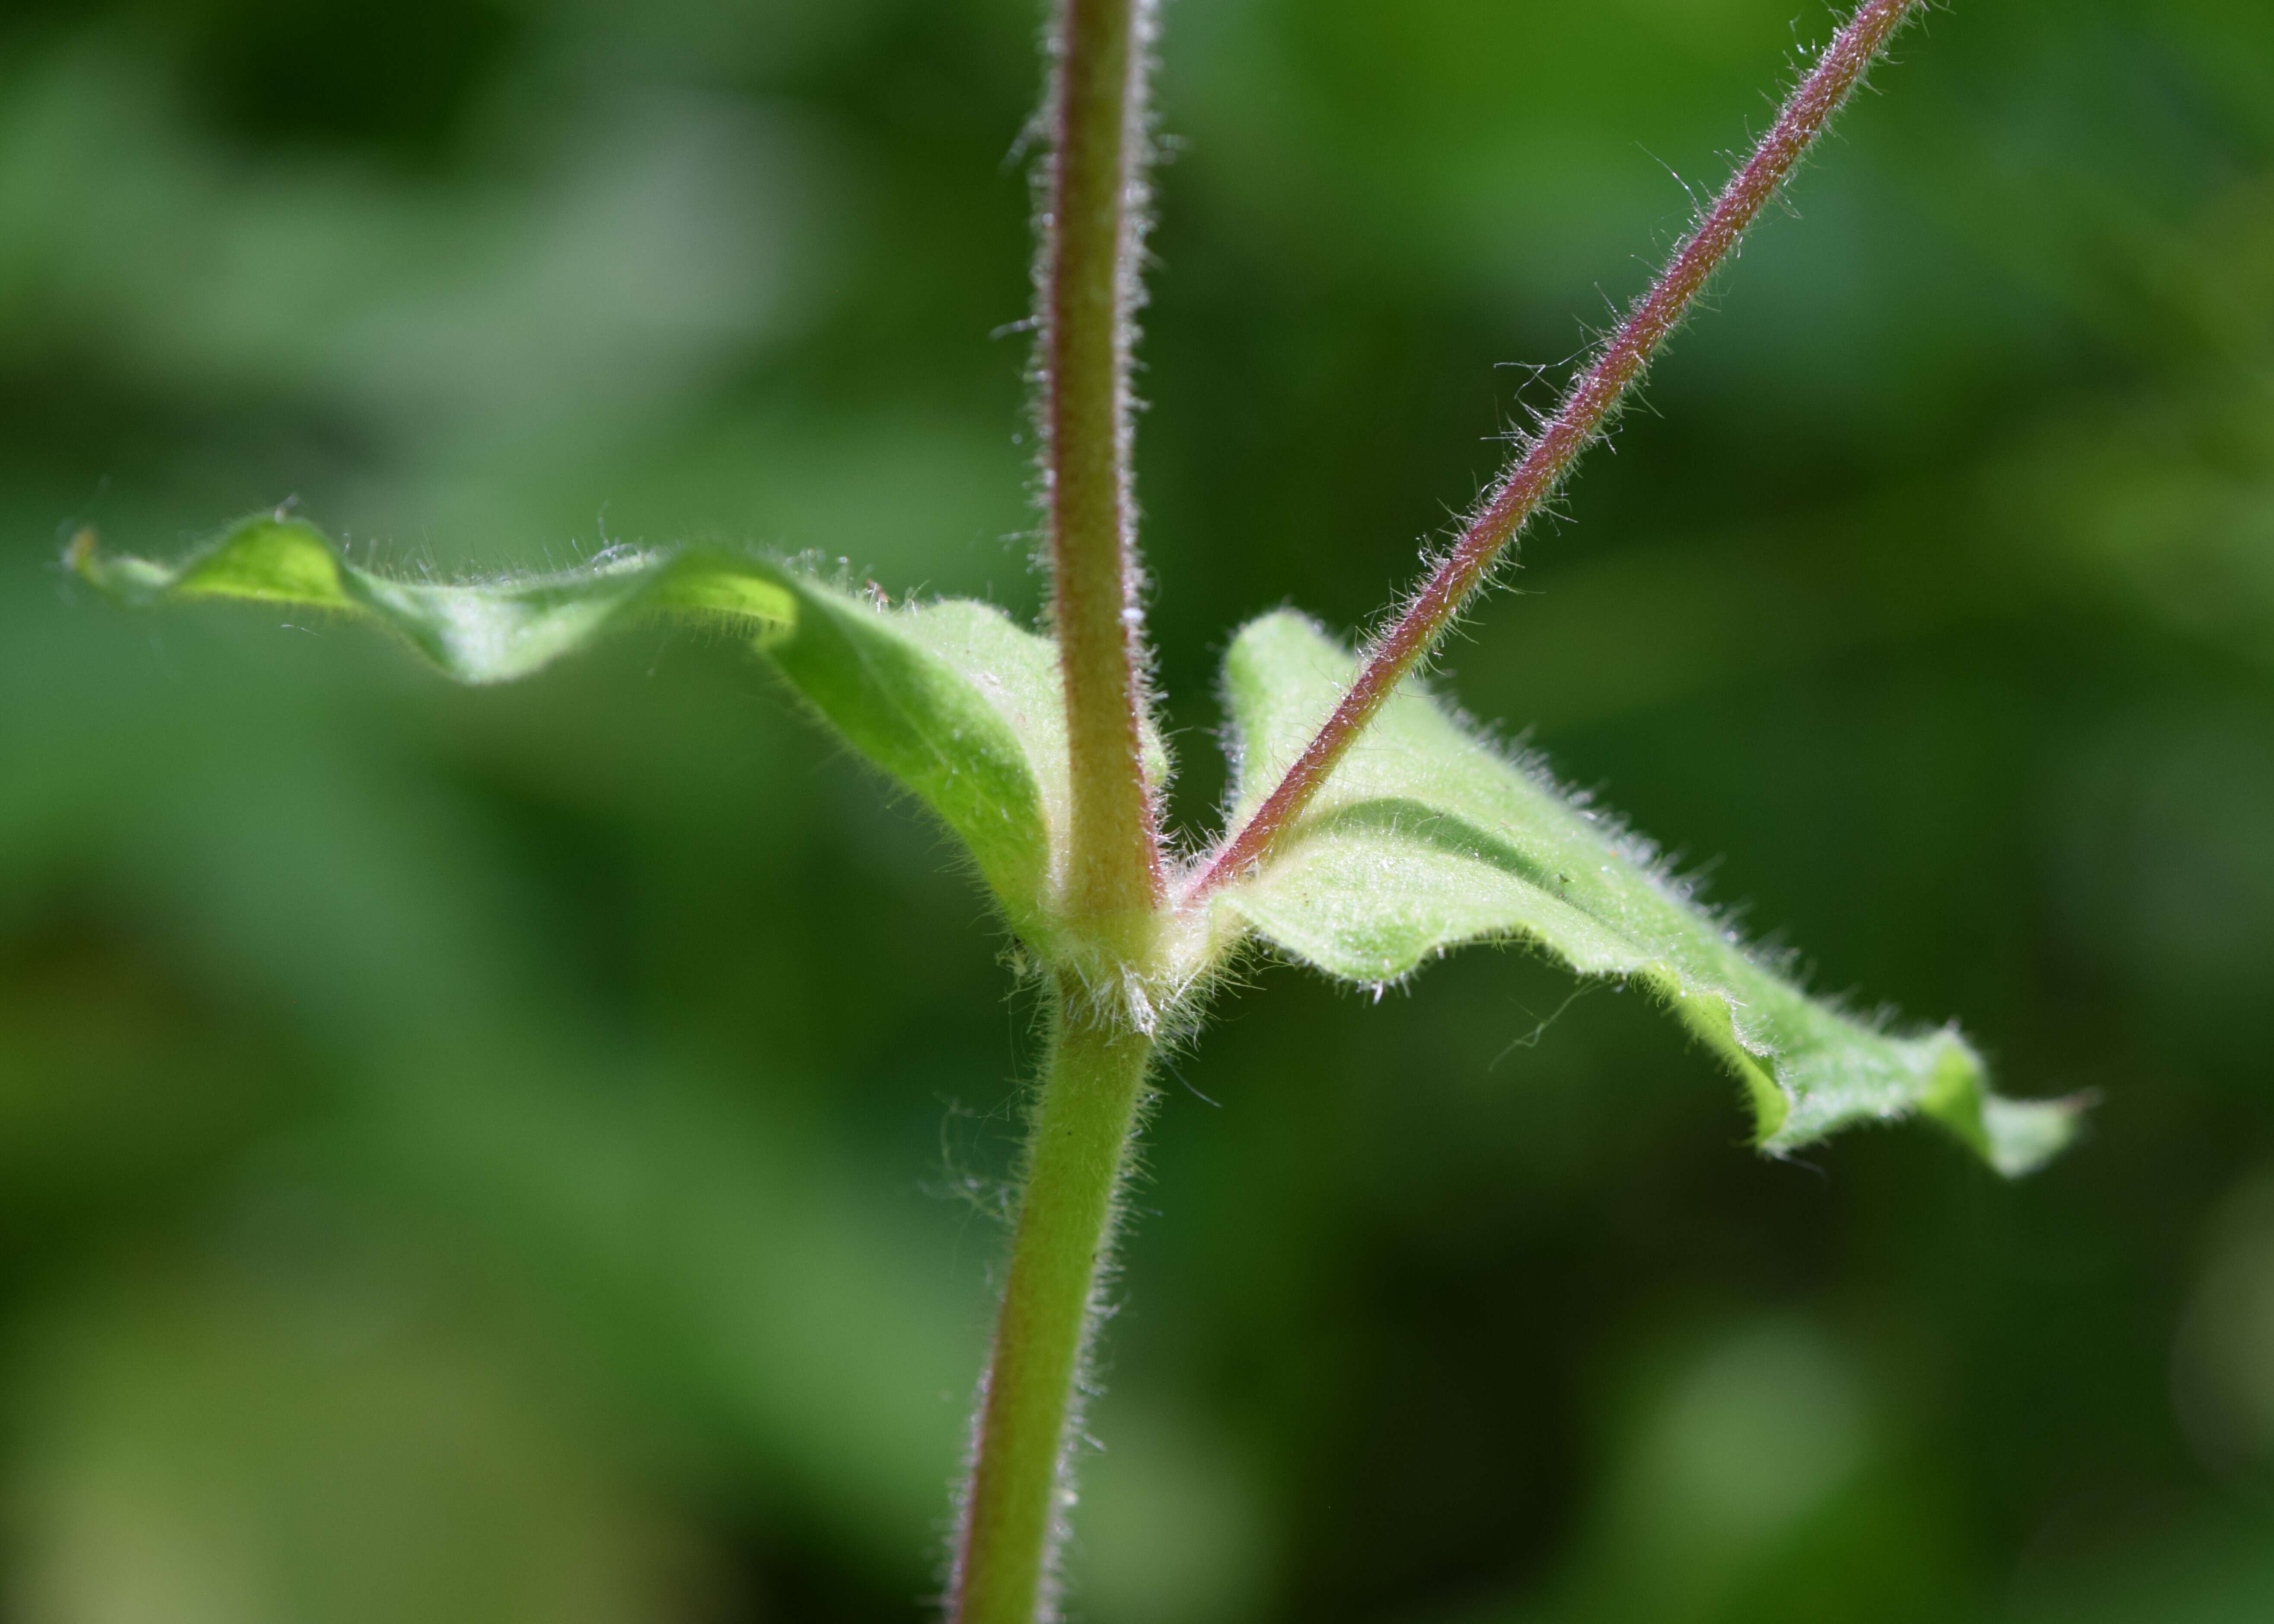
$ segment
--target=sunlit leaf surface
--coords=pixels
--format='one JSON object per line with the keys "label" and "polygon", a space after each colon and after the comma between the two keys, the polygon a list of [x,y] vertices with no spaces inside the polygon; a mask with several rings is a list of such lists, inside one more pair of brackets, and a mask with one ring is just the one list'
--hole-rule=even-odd
{"label": "sunlit leaf surface", "polygon": [[[1657,991],[1746,1084],[1764,1150],[1785,1153],[1849,1124],[1929,1113],[2007,1175],[2029,1171],[2059,1149],[2073,1128],[2070,1106],[2006,1101],[1988,1093],[1982,1059],[1953,1029],[1902,1037],[1807,996],[1694,901],[1647,845],[1606,816],[1556,789],[1535,763],[1508,759],[1424,693],[1410,687],[1391,700],[1261,875],[1226,892],[1219,904],[1284,952],[1344,981],[1376,987],[1409,974],[1429,959],[1466,942],[1501,939],[1531,942],[1581,974],[1640,982]],[[1356,668],[1351,654],[1299,616],[1280,612],[1245,628],[1228,656],[1227,689],[1242,748],[1238,812],[1252,811],[1328,712]]]}
{"label": "sunlit leaf surface", "polygon": [[1020,932],[1033,936],[1046,931],[1054,828],[1065,799],[1065,746],[1052,646],[988,605],[958,599],[898,610],[840,591],[786,566],[730,549],[609,550],[575,570],[459,582],[409,580],[355,567],[313,526],[286,515],[246,519],[177,565],[102,553],[86,533],[72,543],[69,561],[88,581],[129,604],[231,598],[336,613],[371,620],[400,635],[450,677],[472,685],[504,682],[531,674],[636,617],[659,613],[689,616],[746,632],[809,703],[869,759],[920,797],[961,838]]}

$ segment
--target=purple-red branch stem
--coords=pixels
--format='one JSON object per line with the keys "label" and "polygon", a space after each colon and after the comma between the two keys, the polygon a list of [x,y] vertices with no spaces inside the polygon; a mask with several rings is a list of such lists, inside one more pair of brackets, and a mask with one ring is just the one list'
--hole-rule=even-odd
{"label": "purple-red branch stem", "polygon": [[1405,608],[1373,645],[1359,677],[1289,771],[1246,823],[1219,849],[1185,892],[1187,904],[1252,870],[1291,828],[1400,681],[1431,654],[1511,542],[1550,497],[1608,421],[1690,304],[1856,86],[1868,65],[1923,0],[1865,0],[1783,105],[1773,125],[1646,293],[1634,304]]}

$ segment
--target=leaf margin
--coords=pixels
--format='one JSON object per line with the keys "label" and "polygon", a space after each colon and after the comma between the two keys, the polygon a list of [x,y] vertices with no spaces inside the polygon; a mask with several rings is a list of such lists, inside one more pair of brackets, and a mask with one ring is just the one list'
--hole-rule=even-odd
{"label": "leaf margin", "polygon": [[[2047,1162],[2074,1135],[2082,1100],[2012,1101],[1990,1090],[1987,1064],[1954,1025],[1899,1034],[1880,1017],[1860,1017],[1833,1000],[1812,997],[1666,872],[1653,846],[1555,783],[1535,756],[1510,756],[1420,683],[1408,680],[1261,868],[1209,898],[1209,940],[1218,956],[1246,936],[1342,983],[1381,989],[1461,944],[1497,942],[1524,944],[1577,974],[1642,984],[1656,994],[1739,1080],[1754,1117],[1756,1147],[1781,1157],[1845,1127],[1917,1115],[1937,1123],[2006,1177],[2019,1177]],[[1698,961],[1722,970],[1716,979],[1639,948],[1544,885],[1497,872],[1498,883],[1531,884],[1531,914],[1494,928],[1472,922],[1396,937],[1378,929],[1371,956],[1336,932],[1316,897],[1290,896],[1304,878],[1332,886],[1326,865],[1402,864],[1401,880],[1411,891],[1425,880],[1474,884],[1484,864],[1448,856],[1442,862],[1387,849],[1401,834],[1394,813],[1369,837],[1362,820],[1382,823],[1387,794],[1368,792],[1396,778],[1399,747],[1453,748],[1566,821],[1556,835],[1593,840],[1605,870],[1621,864],[1629,892],[1697,931]],[[1227,803],[1233,823],[1256,805],[1348,683],[1359,663],[1347,648],[1306,617],[1284,608],[1251,620],[1227,645],[1222,683],[1235,773]],[[1814,1025],[1872,1057],[1872,1074],[1841,1104],[1811,1071],[1826,1055],[1786,1051],[1766,1035],[1777,1025]],[[1470,825],[1473,806],[1436,807],[1448,846],[1506,833]],[[1779,989],[1748,998],[1715,981]],[[1595,940],[1570,922],[1573,913],[1592,921]],[[1751,1007],[1762,998],[1786,1006],[1771,1011]],[[1267,673],[1272,661],[1299,675]]]}
{"label": "leaf margin", "polygon": [[1053,940],[1065,774],[1062,726],[1048,702],[1007,703],[1056,671],[1054,646],[990,605],[961,598],[896,606],[837,589],[791,563],[727,545],[607,549],[570,570],[420,582],[361,568],[313,523],[279,510],[239,520],[172,564],[103,551],[93,530],[80,530],[64,547],[64,567],[114,600],[133,608],[222,598],[311,609],[373,624],[462,686],[492,686],[532,675],[634,620],[659,613],[688,615],[745,634],[817,718],[949,827],[1021,937],[1040,947]]}

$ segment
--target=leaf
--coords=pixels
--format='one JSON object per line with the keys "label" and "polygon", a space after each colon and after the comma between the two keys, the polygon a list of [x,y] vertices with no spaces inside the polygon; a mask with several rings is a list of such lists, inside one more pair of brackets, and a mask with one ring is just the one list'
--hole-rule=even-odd
{"label": "leaf", "polygon": [[456,583],[403,581],[350,565],[312,525],[283,515],[249,518],[176,566],[98,553],[90,531],[74,538],[67,562],[92,583],[129,605],[230,598],[328,611],[373,621],[400,635],[449,677],[474,685],[525,677],[635,618],[659,612],[691,616],[747,632],[819,714],[870,759],[922,800],[963,840],[1020,934],[1038,942],[1050,931],[1056,831],[1064,829],[1067,766],[1054,646],[985,604],[957,600],[893,610],[835,590],[791,568],[730,549],[611,550],[573,571]]}
{"label": "leaf", "polygon": [[[2058,1152],[2073,1132],[2074,1108],[2064,1102],[2015,1102],[1989,1094],[1980,1056],[1952,1028],[1901,1037],[1810,997],[1747,949],[1661,868],[1653,849],[1606,816],[1558,791],[1536,762],[1507,760],[1415,685],[1393,696],[1259,876],[1224,891],[1216,906],[1288,955],[1346,981],[1380,987],[1462,944],[1502,938],[1531,942],[1580,974],[1638,981],[1657,991],[1746,1085],[1763,1150],[1781,1154],[1850,1124],[1926,1112],[2009,1177],[2030,1170]],[[1227,694],[1241,749],[1235,818],[1249,814],[1298,754],[1357,670],[1351,653],[1301,617],[1283,611],[1249,624],[1227,657]]]}

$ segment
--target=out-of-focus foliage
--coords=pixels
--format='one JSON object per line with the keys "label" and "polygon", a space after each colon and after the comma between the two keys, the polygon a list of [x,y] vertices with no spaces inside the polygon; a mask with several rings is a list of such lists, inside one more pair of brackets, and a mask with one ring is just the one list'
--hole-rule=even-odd
{"label": "out-of-focus foliage", "polygon": [[[292,496],[366,561],[416,572],[567,566],[610,545],[714,538],[847,560],[851,578],[1033,606],[1020,375],[1028,199],[1011,149],[1034,99],[1035,14],[1024,0],[612,6],[508,0],[124,0],[11,9],[0,53],[0,1242],[9,1605],[27,1619],[918,1617],[979,1357],[1027,1021],[973,883],[726,637],[656,631],[494,692],[434,684],[365,633],[255,608],[154,620],[108,611],[56,564],[78,529],[160,557]],[[1375,1006],[1284,969],[1185,1060],[1155,1125],[1073,1561],[1092,1619],[2255,1620],[2270,1610],[2273,1107],[2263,1035],[2274,894],[2274,14],[2256,0],[2030,0],[1938,10],[1758,239],[1452,660],[1445,687],[1702,861],[1752,932],[1807,944],[1811,983],[1962,1021],[2017,1094],[2099,1094],[2085,1141],[2031,1184],[2007,1187],[1927,1135],[1861,1135],[1789,1166],[1750,1158],[1712,1059],[1638,1011],[1511,954],[1463,957]],[[1345,628],[1378,606],[1549,386],[1515,366],[1567,357],[1665,244],[1750,126],[1793,44],[1790,5],[1220,0],[1170,8],[1141,498],[1189,823],[1213,802],[1210,688],[1229,628],[1288,601]]]}

